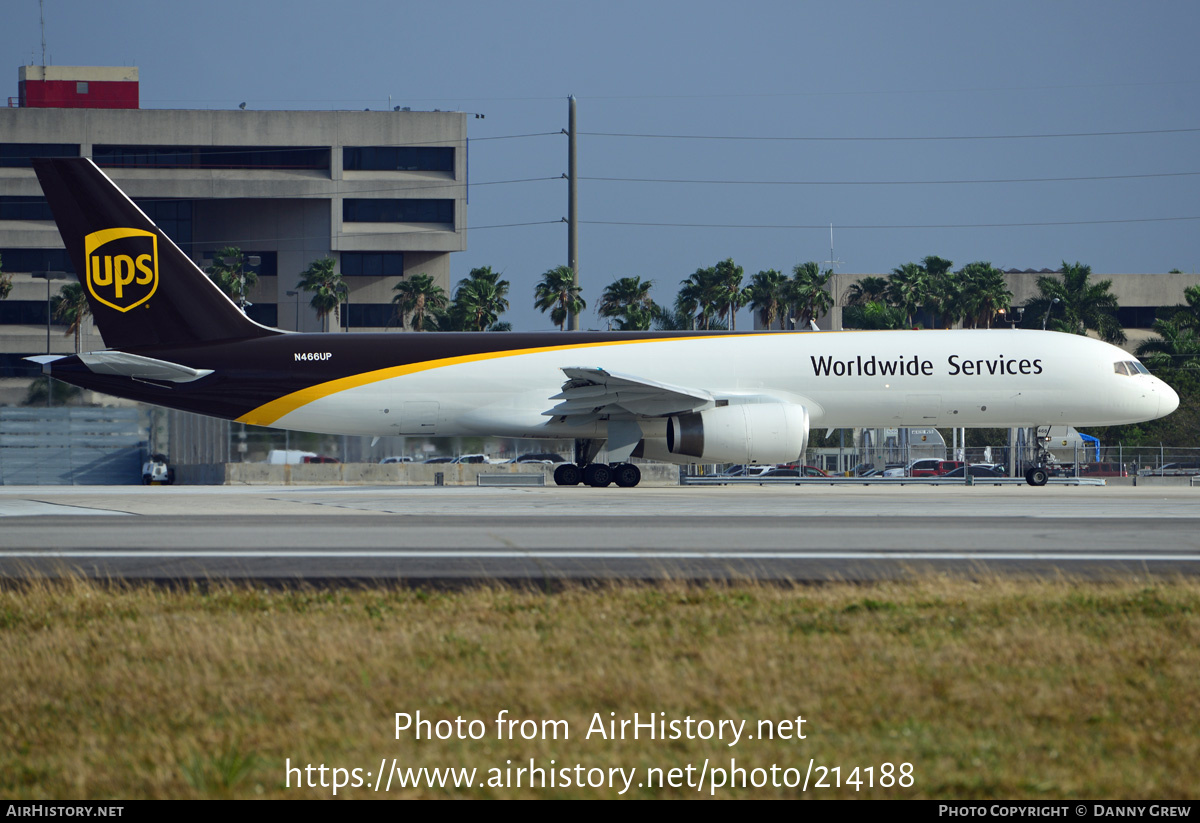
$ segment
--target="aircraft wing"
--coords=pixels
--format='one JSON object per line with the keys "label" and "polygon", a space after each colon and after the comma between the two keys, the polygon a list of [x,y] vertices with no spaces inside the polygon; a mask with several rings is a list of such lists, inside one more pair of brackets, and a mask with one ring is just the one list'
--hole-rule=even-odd
{"label": "aircraft wing", "polygon": [[668,384],[631,375],[614,372],[599,368],[568,367],[562,369],[567,378],[560,393],[549,399],[562,401],[542,414],[550,417],[563,416],[570,424],[581,425],[595,421],[603,415],[654,417],[691,411],[711,404],[715,399],[707,391]]}

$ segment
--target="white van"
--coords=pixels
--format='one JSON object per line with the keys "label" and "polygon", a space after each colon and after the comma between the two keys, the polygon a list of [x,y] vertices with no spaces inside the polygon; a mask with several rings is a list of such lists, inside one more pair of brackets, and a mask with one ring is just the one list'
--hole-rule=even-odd
{"label": "white van", "polygon": [[316,453],[308,451],[296,450],[271,450],[268,454],[267,458],[265,462],[271,465],[294,465],[303,463],[305,457],[317,457]]}

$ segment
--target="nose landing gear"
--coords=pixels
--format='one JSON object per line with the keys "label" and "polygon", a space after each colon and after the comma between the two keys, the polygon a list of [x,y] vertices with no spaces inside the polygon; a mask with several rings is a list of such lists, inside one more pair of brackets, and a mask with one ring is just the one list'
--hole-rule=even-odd
{"label": "nose landing gear", "polygon": [[1047,426],[1047,434],[1044,438],[1039,434],[1038,429],[1034,427],[1034,458],[1033,465],[1027,469],[1024,476],[1028,484],[1035,487],[1045,486],[1049,477],[1049,472],[1046,467],[1049,460],[1049,453],[1045,446],[1049,439],[1050,426]]}

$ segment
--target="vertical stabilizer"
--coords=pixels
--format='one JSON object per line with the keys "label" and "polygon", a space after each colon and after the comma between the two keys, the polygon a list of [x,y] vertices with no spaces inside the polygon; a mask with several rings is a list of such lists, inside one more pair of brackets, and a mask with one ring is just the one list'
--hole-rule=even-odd
{"label": "vertical stabilizer", "polygon": [[36,159],[32,162],[106,346],[118,349],[152,346],[192,345],[220,340],[246,339],[282,333],[251,321],[89,158]]}

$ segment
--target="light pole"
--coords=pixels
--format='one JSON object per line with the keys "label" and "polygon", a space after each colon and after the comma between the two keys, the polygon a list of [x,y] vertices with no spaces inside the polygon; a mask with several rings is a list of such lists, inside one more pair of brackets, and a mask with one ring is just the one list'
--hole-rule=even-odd
{"label": "light pole", "polygon": [[1042,322],[1042,330],[1046,330],[1046,328],[1049,316],[1054,305],[1061,302],[1060,298],[1054,297],[1048,306]]}
{"label": "light pole", "polygon": [[298,332],[300,331],[299,326],[298,317],[300,297],[300,291],[287,290],[285,295],[294,297],[295,315],[294,330]]}
{"label": "light pole", "polygon": [[1007,320],[1011,323],[1011,328],[1015,330],[1017,324],[1023,318],[1024,307],[1012,307],[1007,309],[1002,308],[998,311]]}
{"label": "light pole", "polygon": [[[72,273],[63,271],[41,271],[30,273],[34,279],[44,279],[46,283],[46,354],[50,355],[51,298],[50,291],[50,280],[61,280],[76,279]],[[52,395],[53,379],[47,374],[47,407],[52,406]]]}

